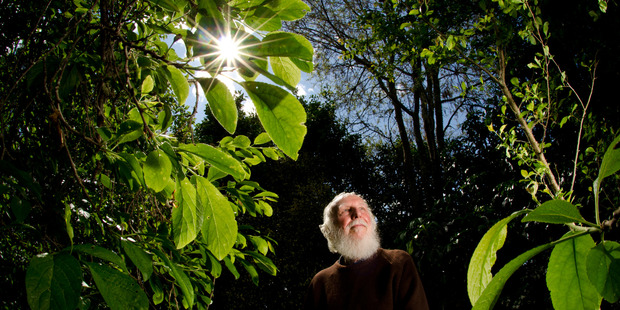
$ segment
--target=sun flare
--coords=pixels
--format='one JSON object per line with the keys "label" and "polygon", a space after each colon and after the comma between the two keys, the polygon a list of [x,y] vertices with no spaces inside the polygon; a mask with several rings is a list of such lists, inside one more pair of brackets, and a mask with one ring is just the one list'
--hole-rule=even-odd
{"label": "sun flare", "polygon": [[227,66],[233,66],[236,61],[240,60],[241,50],[242,48],[239,41],[229,36],[221,36],[217,41],[218,58]]}

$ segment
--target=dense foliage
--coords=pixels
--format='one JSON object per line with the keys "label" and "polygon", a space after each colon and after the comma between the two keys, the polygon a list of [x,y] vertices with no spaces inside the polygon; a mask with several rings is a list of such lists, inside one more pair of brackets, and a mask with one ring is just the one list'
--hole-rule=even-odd
{"label": "dense foliage", "polygon": [[[252,167],[264,161],[285,156],[296,159],[306,132],[304,108],[288,90],[294,90],[302,70],[312,70],[313,48],[304,37],[279,30],[283,21],[299,19],[310,9],[302,1],[102,1],[5,1],[2,5],[1,82],[0,86],[2,141],[0,190],[2,214],[1,254],[2,284],[0,303],[6,308],[60,309],[108,307],[112,309],[145,308],[207,308],[211,303],[214,282],[224,267],[234,274],[245,268],[254,282],[258,282],[258,269],[274,275],[278,271],[268,256],[273,252],[273,240],[251,228],[237,224],[238,215],[270,216],[277,196],[250,179]],[[217,144],[194,143],[191,139],[192,116],[184,112],[191,85],[202,90],[217,121],[231,135],[237,130],[238,110],[227,81],[246,91],[257,111],[263,129],[255,136],[226,137]],[[242,52],[233,58],[223,47],[227,36],[237,43]],[[265,77],[273,83],[254,81],[260,76]]]}

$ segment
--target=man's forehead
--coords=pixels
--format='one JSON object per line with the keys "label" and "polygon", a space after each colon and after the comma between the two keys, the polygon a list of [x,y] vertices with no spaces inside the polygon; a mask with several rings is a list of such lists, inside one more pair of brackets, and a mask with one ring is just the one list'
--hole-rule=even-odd
{"label": "man's forehead", "polygon": [[338,208],[342,208],[352,206],[367,206],[366,202],[360,197],[358,196],[352,195],[343,198],[338,205]]}

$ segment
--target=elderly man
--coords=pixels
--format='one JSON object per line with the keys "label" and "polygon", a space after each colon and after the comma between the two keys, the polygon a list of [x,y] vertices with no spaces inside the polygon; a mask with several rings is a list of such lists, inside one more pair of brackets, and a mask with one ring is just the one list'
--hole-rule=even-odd
{"label": "elderly man", "polygon": [[340,259],[331,266],[317,273],[311,281],[305,301],[306,309],[429,309],[422,284],[411,256],[403,250],[388,250],[380,248],[380,243],[373,214],[364,199],[355,193],[340,193],[328,204],[324,211],[324,223],[319,227],[327,240],[330,251],[341,254]]}

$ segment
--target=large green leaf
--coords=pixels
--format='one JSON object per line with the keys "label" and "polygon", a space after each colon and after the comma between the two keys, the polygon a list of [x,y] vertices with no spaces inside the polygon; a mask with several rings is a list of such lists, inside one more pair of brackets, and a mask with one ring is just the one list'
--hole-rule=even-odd
{"label": "large green leaf", "polygon": [[200,144],[180,144],[178,148],[181,151],[188,152],[197,155],[219,170],[231,175],[238,180],[242,180],[246,178],[246,173],[240,162],[227,153],[206,144],[198,143]]}
{"label": "large green leaf", "polygon": [[192,308],[194,303],[195,295],[194,289],[186,273],[174,263],[163,253],[157,249],[153,249],[153,252],[163,261],[164,265],[168,267],[169,272],[172,277],[176,280],[175,283],[181,290],[185,298],[189,303],[189,308]]}
{"label": "large green leaf", "polygon": [[280,19],[290,21],[297,20],[305,16],[310,10],[310,8],[307,4],[300,0],[282,0],[278,1],[267,2],[267,6],[277,12]]}
{"label": "large green leaf", "polygon": [[118,270],[107,265],[103,265],[98,263],[91,263],[87,262],[86,264],[89,268],[95,283],[99,291],[109,307],[113,310],[136,309],[148,309],[149,305],[149,299],[142,289],[132,277]]}
{"label": "large green leaf", "polygon": [[142,274],[144,281],[149,279],[153,271],[152,259],[150,255],[148,254],[137,245],[132,242],[125,240],[121,240],[121,244],[124,250],[127,255],[140,271]]}
{"label": "large green leaf", "polygon": [[270,61],[272,69],[275,75],[282,79],[286,83],[289,85],[296,85],[300,82],[301,78],[301,72],[299,68],[287,57],[270,57]]}
{"label": "large green leaf", "polygon": [[172,165],[167,155],[161,150],[153,150],[148,155],[143,166],[144,179],[147,186],[156,192],[163,190],[167,186],[170,181],[170,176],[172,169]]}
{"label": "large green leaf", "polygon": [[78,304],[81,290],[82,274],[79,263],[74,257],[65,252],[61,252],[54,255],[44,254],[33,257],[27,270],[25,279],[28,304],[32,310],[45,309],[75,309]]}
{"label": "large green leaf", "polygon": [[127,268],[123,259],[113,252],[105,248],[96,245],[88,244],[82,244],[80,245],[73,246],[73,250],[85,253],[104,260],[115,264],[119,267],[124,271],[127,272]]}
{"label": "large green leaf", "polygon": [[166,76],[172,87],[174,93],[178,100],[179,104],[184,104],[189,94],[189,84],[187,80],[181,71],[172,65],[168,65],[163,68]]}
{"label": "large green leaf", "polygon": [[197,225],[198,218],[196,212],[196,188],[191,184],[187,178],[185,178],[177,183],[177,192],[176,196],[178,204],[173,209],[172,214],[173,236],[177,249],[181,249],[182,248],[195,239],[200,229]]}
{"label": "large green leaf", "polygon": [[202,78],[198,80],[204,92],[209,104],[209,108],[219,123],[231,134],[235,133],[238,119],[238,111],[232,94],[228,87],[220,80],[212,78]]}
{"label": "large green leaf", "polygon": [[502,290],[506,282],[512,275],[517,270],[526,262],[534,256],[553,246],[553,242],[548,244],[541,245],[526,252],[513,259],[500,270],[486,287],[475,303],[473,310],[487,310],[492,309],[497,301]]}
{"label": "large green leaf", "polygon": [[603,241],[589,252],[587,258],[587,271],[589,279],[601,296],[611,303],[617,302],[620,298],[620,244],[612,241]]}
{"label": "large green leaf", "polygon": [[527,222],[532,221],[555,224],[574,223],[574,222],[581,223],[588,223],[581,215],[577,208],[572,204],[564,200],[555,199],[555,200],[546,201],[522,219],[522,222]]}
{"label": "large green leaf", "polygon": [[260,57],[275,56],[297,58],[307,61],[312,61],[314,52],[312,45],[306,38],[300,35],[286,32],[271,32],[264,37],[260,46],[256,49],[251,50],[255,56]]}
{"label": "large green leaf", "polygon": [[[550,256],[547,271],[546,281],[549,288],[554,309],[561,310],[565,309],[576,310],[585,309],[589,310],[600,309],[601,298],[592,284],[588,279],[586,268],[586,259],[589,252],[595,245],[590,235],[583,235],[578,237],[572,238],[556,245]],[[567,238],[574,234],[574,232],[569,232],[563,238]]]}
{"label": "large green leaf", "polygon": [[496,260],[496,252],[503,246],[507,232],[507,224],[512,220],[526,211],[519,211],[503,219],[492,226],[485,234],[475,249],[469,264],[467,276],[467,286],[469,298],[472,305],[475,305],[477,300],[493,278],[491,270]]}
{"label": "large green leaf", "polygon": [[218,260],[222,260],[230,251],[234,245],[236,240],[238,228],[234,213],[226,198],[213,184],[203,177],[196,177],[196,184],[199,200],[204,212],[204,220],[202,230],[202,234],[208,248]]}
{"label": "large green leaf", "polygon": [[306,120],[306,114],[304,109],[300,102],[291,94],[279,87],[261,82],[243,82],[242,85],[252,100],[256,108],[257,114],[266,131],[274,142],[285,154],[294,159],[297,159],[298,153],[302,145],[307,130],[304,124]]}

